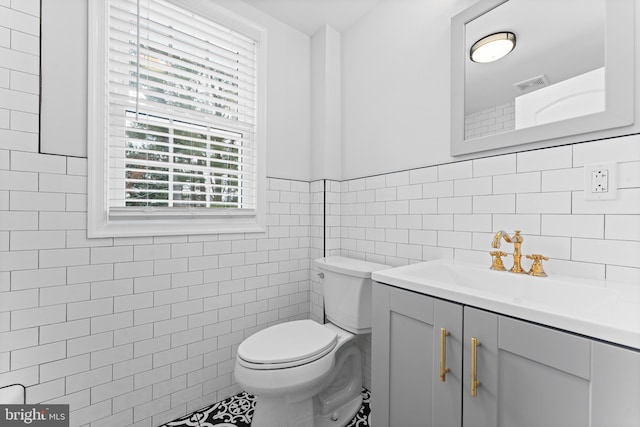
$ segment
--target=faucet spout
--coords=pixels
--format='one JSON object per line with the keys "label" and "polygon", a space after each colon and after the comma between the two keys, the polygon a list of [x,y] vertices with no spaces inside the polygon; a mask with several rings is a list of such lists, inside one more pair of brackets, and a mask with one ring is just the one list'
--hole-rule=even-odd
{"label": "faucet spout", "polygon": [[514,265],[509,271],[516,273],[526,273],[526,271],[522,268],[521,263],[522,254],[521,253],[521,245],[523,241],[523,238],[520,234],[520,230],[515,230],[515,233],[511,238],[506,231],[501,230],[496,233],[492,242],[492,248],[499,248],[502,238],[508,243],[512,243],[514,247],[513,258],[514,256]]}
{"label": "faucet spout", "polygon": [[492,242],[492,248],[500,248],[501,240],[502,236],[507,242],[511,242],[510,241],[509,237],[506,231],[502,230],[499,230],[495,235]]}

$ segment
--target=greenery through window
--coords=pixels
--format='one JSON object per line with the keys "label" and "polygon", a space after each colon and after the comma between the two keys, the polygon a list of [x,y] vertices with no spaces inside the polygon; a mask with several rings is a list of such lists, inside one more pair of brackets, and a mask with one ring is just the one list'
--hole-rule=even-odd
{"label": "greenery through window", "polygon": [[[240,178],[238,173],[241,159],[240,134],[162,118],[137,114],[137,121],[135,112],[127,112],[126,149],[126,179],[125,200],[126,206],[170,206],[221,207],[238,207],[241,196]],[[176,122],[180,125],[177,129],[172,126]]]}
{"label": "greenery through window", "polygon": [[89,32],[88,71],[89,190],[88,195],[88,237],[137,236],[264,232],[266,223],[266,119],[264,114],[266,103],[266,29],[212,1],[172,0],[96,0],[88,3],[88,16],[93,30]]}

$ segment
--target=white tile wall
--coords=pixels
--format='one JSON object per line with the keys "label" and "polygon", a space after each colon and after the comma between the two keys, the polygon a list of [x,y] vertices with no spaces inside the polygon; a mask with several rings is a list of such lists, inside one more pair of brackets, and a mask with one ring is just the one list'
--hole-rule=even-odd
{"label": "white tile wall", "polygon": [[511,102],[477,112],[469,114],[465,116],[465,138],[474,138],[503,132],[515,129],[515,104],[512,100]]}
{"label": "white tile wall", "polygon": [[[9,203],[5,206],[3,228],[9,244],[3,247],[1,268],[3,281],[0,313],[8,315],[8,327],[0,331],[0,383],[21,382],[28,386],[28,401],[71,403],[73,426],[87,423],[156,425],[236,392],[232,376],[233,360],[238,343],[251,333],[276,322],[309,316],[310,202],[309,184],[276,179],[269,179],[269,232],[257,235],[234,235],[163,238],[86,240],[75,218],[66,219],[65,191],[76,192],[83,174],[65,181],[68,165],[50,162],[50,156],[8,150],[14,159],[28,158],[33,174],[60,174],[59,183],[67,182],[54,191],[24,192],[18,180],[15,191],[7,184]],[[24,168],[19,161],[6,163],[10,173],[14,164]],[[57,213],[58,217],[43,218],[43,212]],[[75,173],[87,170],[80,166]]]}
{"label": "white tile wall", "polygon": [[[561,274],[588,278],[617,280],[640,285],[640,138],[634,135],[615,139],[492,157],[408,171],[409,180],[399,179],[405,172],[343,182],[341,188],[341,251],[343,255],[394,265],[400,265],[437,258],[457,258],[489,266],[489,251],[493,232],[502,229],[509,231],[521,229],[525,237],[523,247],[524,253],[542,253],[552,258],[544,266],[549,274]],[[619,161],[619,198],[611,201],[584,201],[583,186],[583,164],[603,159]],[[366,360],[370,360],[370,342],[360,340]],[[375,180],[375,192],[361,185]],[[409,200],[408,211],[400,202]]]}
{"label": "white tile wall", "polygon": [[[255,331],[275,323],[310,316],[310,260],[322,247],[322,210],[316,211],[312,225],[310,183],[271,178],[268,182],[268,231],[261,234],[104,239],[86,240],[86,207],[87,173],[86,159],[38,154],[38,72],[39,0],[23,0],[0,4],[0,386],[16,382],[27,385],[27,401],[71,404],[71,425],[128,425],[151,426],[163,423],[238,392],[232,376],[236,348],[243,339]],[[331,209],[335,221],[332,244],[338,252],[340,241],[339,187]]]}
{"label": "white tile wall", "polygon": [[[568,274],[583,277],[606,278],[609,271],[626,271],[622,277],[636,277],[640,252],[638,245],[640,216],[640,138],[633,136],[459,162],[433,167],[409,171],[409,183],[398,181],[384,187],[378,185],[373,196],[365,196],[366,190],[350,181],[342,184],[342,254],[397,265],[443,256],[460,257],[484,264],[491,260],[488,255],[491,233],[498,230],[524,230],[524,252],[543,252],[552,257],[545,268],[552,274]],[[604,156],[619,162],[619,198],[611,201],[585,201],[583,191],[583,165]],[[407,215],[394,204],[410,195],[421,194],[420,198],[411,198]],[[422,247],[422,252],[407,245],[402,230],[409,227],[408,244]],[[376,232],[382,223],[386,233]],[[376,182],[382,182],[381,176],[376,176]],[[618,154],[612,156],[609,149]],[[359,208],[364,203],[366,210]]]}

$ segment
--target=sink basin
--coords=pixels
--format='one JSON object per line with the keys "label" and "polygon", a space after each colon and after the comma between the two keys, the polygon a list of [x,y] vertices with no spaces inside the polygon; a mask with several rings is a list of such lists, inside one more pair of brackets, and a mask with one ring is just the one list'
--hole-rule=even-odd
{"label": "sink basin", "polygon": [[454,294],[462,294],[468,297],[478,296],[519,306],[563,313],[598,311],[614,304],[617,298],[617,291],[606,287],[584,284],[590,280],[583,281],[570,278],[535,277],[524,274],[516,274],[504,271],[495,271],[474,265],[443,260],[437,260],[380,272],[375,280],[385,282],[384,274],[393,275],[393,279],[442,289]]}
{"label": "sink basin", "polygon": [[494,271],[486,267],[450,260],[435,260],[371,273],[373,280],[411,291],[526,320],[591,337],[640,349],[640,288],[635,284],[619,283],[568,277],[536,277],[504,271]]}

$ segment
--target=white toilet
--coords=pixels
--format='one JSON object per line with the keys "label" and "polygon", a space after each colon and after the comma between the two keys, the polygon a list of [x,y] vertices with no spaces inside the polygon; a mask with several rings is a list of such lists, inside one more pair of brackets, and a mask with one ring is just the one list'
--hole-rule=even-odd
{"label": "white toilet", "polygon": [[362,334],[371,332],[371,273],[390,266],[337,256],[332,256],[314,260],[323,284],[325,312],[329,323],[322,325],[310,320],[300,320],[274,325],[258,332],[244,340],[238,348],[234,373],[237,383],[246,391],[256,396],[256,408],[253,416],[252,427],[345,426],[361,407],[362,370],[361,353],[355,342],[355,334]]}

